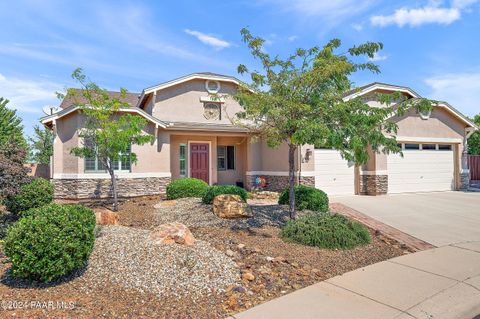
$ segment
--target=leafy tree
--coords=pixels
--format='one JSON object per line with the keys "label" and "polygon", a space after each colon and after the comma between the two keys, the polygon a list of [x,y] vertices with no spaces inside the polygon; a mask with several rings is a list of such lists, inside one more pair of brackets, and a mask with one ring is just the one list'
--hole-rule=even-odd
{"label": "leafy tree", "polygon": [[295,198],[294,194],[295,178],[295,155],[299,146],[307,144],[328,145],[340,151],[344,158],[360,165],[368,160],[368,148],[384,152],[401,152],[394,137],[387,137],[396,133],[397,126],[388,120],[394,114],[402,114],[413,105],[420,111],[427,111],[431,109],[431,101],[420,99],[406,101],[399,92],[389,95],[378,94],[378,98],[385,107],[381,108],[371,107],[360,97],[344,101],[344,93],[352,88],[352,83],[349,78],[351,74],[364,69],[379,74],[379,67],[371,62],[356,62],[371,58],[384,46],[380,43],[369,42],[351,48],[342,53],[336,53],[342,42],[338,39],[333,39],[324,46],[307,49],[298,49],[284,60],[277,56],[272,57],[263,50],[264,39],[252,35],[248,29],[242,29],[241,34],[253,57],[259,61],[263,71],[250,70],[243,64],[238,66],[238,73],[250,75],[251,84],[241,84],[234,97],[243,107],[243,111],[238,113],[236,121],[250,128],[250,132],[255,136],[264,138],[270,147],[276,147],[283,143],[288,143],[290,217],[295,218]]}
{"label": "leafy tree", "polygon": [[29,137],[28,139],[30,146],[30,154],[29,156],[31,160],[37,163],[46,164],[50,164],[50,158],[53,154],[53,144],[54,136],[52,131],[45,128],[40,128],[37,124],[34,127],[34,137]]}
{"label": "leafy tree", "polygon": [[[469,154],[474,155],[480,155],[480,132],[478,131],[477,131],[470,136],[468,140],[468,150]],[[474,121],[477,126],[480,126],[480,114],[479,114],[474,117]]]}
{"label": "leafy tree", "polygon": [[25,139],[23,135],[23,129],[22,122],[21,118],[16,115],[16,110],[12,110],[6,107],[10,100],[0,97],[0,147],[9,141],[20,145],[26,149],[26,143]]}
{"label": "leafy tree", "polygon": [[31,179],[27,176],[29,169],[24,166],[27,156],[25,148],[19,144],[11,141],[8,141],[0,147],[0,201],[2,201],[6,198],[15,195],[23,185],[28,183]]}
{"label": "leafy tree", "polygon": [[[126,93],[126,89],[121,89],[121,93],[120,98],[110,96],[106,91],[90,80],[83,74],[82,69],[78,68],[72,74],[72,78],[76,80],[81,86],[81,90],[69,89],[67,93],[77,100],[76,103],[79,107],[80,111],[85,115],[85,127],[79,131],[79,137],[84,141],[82,146],[72,148],[71,153],[78,157],[87,158],[97,158],[103,164],[110,176],[114,201],[113,209],[118,210],[118,196],[117,183],[113,164],[121,158],[125,160],[125,156],[129,156],[132,163],[137,161],[136,153],[128,152],[131,145],[141,145],[153,141],[154,137],[152,135],[144,134],[142,130],[146,124],[146,120],[138,116],[127,114],[121,114],[118,110],[131,107],[127,103],[123,101]],[[79,99],[75,98],[80,91],[81,98]]]}

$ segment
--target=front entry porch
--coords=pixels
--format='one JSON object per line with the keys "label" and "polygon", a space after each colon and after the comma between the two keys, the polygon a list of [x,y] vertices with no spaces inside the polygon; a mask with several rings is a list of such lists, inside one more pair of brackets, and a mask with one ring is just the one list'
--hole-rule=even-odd
{"label": "front entry porch", "polygon": [[247,136],[222,133],[217,135],[195,134],[190,132],[181,134],[183,133],[171,134],[170,139],[171,165],[172,179],[187,177],[197,178],[203,180],[211,185],[245,185],[245,177],[247,161]]}

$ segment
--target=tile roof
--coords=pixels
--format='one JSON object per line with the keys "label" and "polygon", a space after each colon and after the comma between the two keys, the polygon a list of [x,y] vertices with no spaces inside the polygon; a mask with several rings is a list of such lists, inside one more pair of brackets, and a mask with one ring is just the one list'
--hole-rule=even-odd
{"label": "tile roof", "polygon": [[[131,107],[136,106],[140,95],[140,93],[135,93],[127,92],[122,98],[121,92],[115,91],[106,91],[111,98],[117,98],[124,102],[128,103]],[[77,92],[76,95],[71,95],[67,94],[59,106],[64,109],[69,107],[75,104],[87,102],[81,93],[81,89],[73,89]]]}

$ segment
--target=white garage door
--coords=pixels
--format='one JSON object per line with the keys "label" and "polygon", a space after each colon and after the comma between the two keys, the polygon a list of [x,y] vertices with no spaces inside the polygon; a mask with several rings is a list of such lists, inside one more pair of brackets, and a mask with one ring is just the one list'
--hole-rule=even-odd
{"label": "white garage door", "polygon": [[388,172],[388,193],[416,192],[445,191],[454,189],[454,155],[452,145],[424,144],[412,144],[402,143],[404,158],[397,154],[388,156],[387,166]]}
{"label": "white garage door", "polygon": [[337,150],[319,149],[315,151],[315,187],[324,191],[329,195],[337,195],[354,194],[354,165],[343,159]]}

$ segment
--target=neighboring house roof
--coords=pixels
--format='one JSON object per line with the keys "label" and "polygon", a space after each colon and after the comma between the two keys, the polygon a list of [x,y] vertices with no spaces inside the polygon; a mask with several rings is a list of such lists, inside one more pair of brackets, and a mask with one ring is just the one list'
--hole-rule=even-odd
{"label": "neighboring house roof", "polygon": [[[168,125],[164,122],[136,107],[131,107],[127,108],[122,108],[117,111],[127,113],[134,113],[139,115],[143,117],[149,121],[163,128],[164,128]],[[63,110],[51,115],[43,117],[39,120],[42,124],[46,125],[51,122],[67,115],[78,110],[80,106],[76,105],[71,105]]]}
{"label": "neighboring house roof", "polygon": [[[136,106],[139,99],[140,93],[134,93],[128,92],[123,96],[121,92],[115,91],[106,91],[110,98],[116,98],[123,102],[127,103],[131,106]],[[67,94],[59,106],[64,109],[78,103],[83,104],[87,102],[83,95],[82,96],[81,91],[83,90],[74,88],[75,89],[68,89],[76,91],[76,95]]]}

